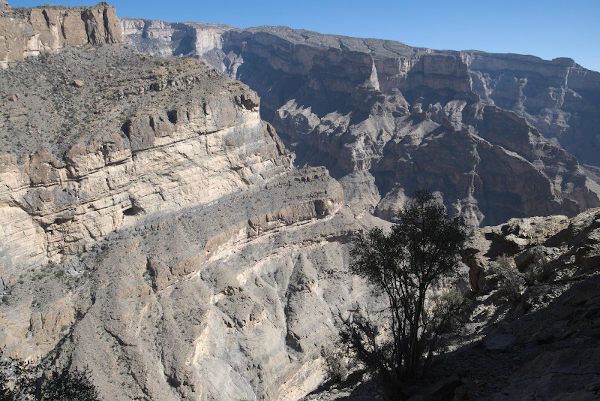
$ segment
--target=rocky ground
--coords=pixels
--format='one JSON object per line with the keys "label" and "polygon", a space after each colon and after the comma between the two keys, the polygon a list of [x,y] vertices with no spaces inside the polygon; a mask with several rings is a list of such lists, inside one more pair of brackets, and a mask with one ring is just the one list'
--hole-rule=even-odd
{"label": "rocky ground", "polygon": [[[527,400],[600,400],[600,376],[598,346],[600,339],[600,209],[592,209],[572,219],[561,216],[512,220],[503,225],[478,230],[471,241],[471,251],[466,259],[474,290],[468,297],[469,307],[465,322],[456,333],[445,338],[446,353],[437,358],[427,376],[409,390],[411,401],[440,400],[475,400],[498,401]],[[367,379],[353,379],[307,396],[305,400],[364,400],[379,399],[375,385]]]}
{"label": "rocky ground", "polygon": [[298,169],[292,166],[291,157],[272,127],[259,118],[259,97],[245,85],[225,78],[199,60],[179,58],[165,59],[146,56],[122,44],[91,46],[87,44],[15,63],[0,73],[1,130],[0,181],[0,292],[0,342],[4,356],[55,365],[71,364],[88,370],[103,399],[267,399],[296,400],[317,387],[326,374],[322,353],[333,344],[341,317],[359,303],[372,304],[367,287],[347,274],[349,240],[356,231],[373,224],[369,215],[358,221],[345,205],[342,187],[321,167]]}

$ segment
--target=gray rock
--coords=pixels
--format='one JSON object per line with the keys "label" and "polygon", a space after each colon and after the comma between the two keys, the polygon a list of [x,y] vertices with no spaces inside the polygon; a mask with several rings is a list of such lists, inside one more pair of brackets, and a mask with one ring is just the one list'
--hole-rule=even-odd
{"label": "gray rock", "polygon": [[485,339],[484,345],[487,350],[492,351],[505,351],[509,349],[515,345],[517,339],[514,335],[510,334],[496,334],[489,337]]}
{"label": "gray rock", "polygon": [[[364,283],[347,273],[349,238],[374,220],[358,221],[346,206],[342,187],[323,167],[296,168],[273,127],[260,119],[258,96],[244,84],[226,79],[197,59],[147,57],[118,44],[96,48],[69,47],[54,55],[18,62],[0,73],[0,114],[0,280],[2,288],[0,347],[10,357],[37,361],[57,351],[58,362],[87,368],[103,399],[127,400],[144,398],[166,400],[219,399],[300,399],[326,380],[326,370],[321,351],[334,345],[342,316],[358,304],[367,309],[377,303]],[[12,93],[28,94],[13,99]]]}
{"label": "gray rock", "polygon": [[92,7],[68,7],[44,6],[28,9],[23,8],[13,9],[9,7],[6,1],[2,0],[0,4],[0,67],[6,68],[10,64],[28,57],[55,52],[67,46],[99,45],[122,42],[122,33],[120,23],[113,7],[104,2]]}
{"label": "gray rock", "polygon": [[[529,116],[511,114],[493,104],[505,93],[527,93],[523,80],[501,82],[481,100],[473,86],[474,53],[435,52],[391,42],[334,37],[282,28],[264,28],[240,31],[221,26],[134,21],[124,23],[124,30],[141,50],[164,55],[193,52],[234,77],[243,72],[246,77],[299,78],[303,89],[291,95],[278,86],[262,100],[245,84],[226,79],[197,59],[148,57],[112,42],[119,42],[110,7],[102,5],[89,9],[44,8],[0,13],[0,27],[15,37],[34,28],[40,43],[59,53],[25,60],[22,46],[8,55],[12,67],[0,72],[0,287],[0,348],[11,357],[38,361],[48,355],[55,363],[87,368],[103,399],[215,400],[256,399],[300,400],[328,379],[322,350],[335,347],[341,320],[351,309],[382,310],[379,298],[373,296],[365,282],[348,274],[350,238],[360,229],[389,224],[372,216],[371,212],[392,220],[416,185],[433,186],[446,204],[475,224],[523,214],[573,213],[598,201],[575,159],[538,132]],[[514,219],[503,225],[475,230],[467,259],[474,290],[483,292],[488,266],[499,256],[533,253],[536,246],[552,249],[548,281],[527,287],[517,310],[495,304],[493,285],[477,303],[466,327],[478,327],[458,342],[451,358],[432,365],[454,373],[464,371],[487,386],[472,386],[470,380],[443,377],[435,397],[478,395],[481,390],[490,399],[531,399],[534,394],[565,399],[593,399],[598,373],[593,364],[597,353],[599,212],[596,208],[571,219],[563,216]],[[337,181],[322,167],[297,168],[273,126],[260,119],[261,113],[279,127],[303,164],[327,164]],[[44,10],[66,34],[66,42],[58,41],[38,24]],[[379,398],[371,383],[361,383],[355,399]],[[483,352],[467,343],[482,336],[494,352]],[[529,347],[513,347],[514,339],[489,333],[511,333]],[[352,395],[342,389],[314,400]],[[493,57],[531,63],[532,58]],[[553,61],[559,72],[569,61]],[[259,92],[266,93],[260,82],[251,82]],[[82,79],[84,91],[72,84]],[[511,319],[498,321],[505,311]]]}

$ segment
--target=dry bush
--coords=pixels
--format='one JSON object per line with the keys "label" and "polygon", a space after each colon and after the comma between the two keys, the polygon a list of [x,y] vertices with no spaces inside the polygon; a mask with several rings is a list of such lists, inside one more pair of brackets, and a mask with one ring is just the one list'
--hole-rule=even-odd
{"label": "dry bush", "polygon": [[521,298],[526,284],[523,276],[516,268],[513,258],[504,255],[499,257],[491,264],[491,272],[497,277],[497,293],[511,302],[516,302]]}
{"label": "dry bush", "polygon": [[324,359],[328,377],[332,382],[341,382],[346,380],[350,373],[348,354],[344,347],[338,348],[331,347],[322,349],[321,354]]}

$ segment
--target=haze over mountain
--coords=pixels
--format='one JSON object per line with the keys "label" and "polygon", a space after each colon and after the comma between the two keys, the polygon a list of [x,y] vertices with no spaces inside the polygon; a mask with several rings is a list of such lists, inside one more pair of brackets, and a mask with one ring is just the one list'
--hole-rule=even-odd
{"label": "haze over mountain", "polygon": [[[448,353],[435,358],[431,375],[406,391],[415,400],[599,399],[598,351],[600,296],[600,75],[567,58],[545,60],[532,56],[418,48],[393,41],[336,36],[282,27],[239,28],[201,23],[170,23],[140,19],[120,19],[109,4],[76,8],[53,6],[17,10],[0,1],[0,256],[0,367],[9,371],[15,360],[28,360],[48,371],[60,367],[87,368],[102,400],[287,400],[380,399],[381,395],[369,378],[354,371],[348,382],[332,383],[331,358],[339,349],[338,331],[351,311],[380,312],[383,301],[349,271],[351,239],[365,228],[388,227],[417,189],[431,189],[452,214],[464,217],[473,232],[457,274],[435,290],[458,289],[468,300],[460,333],[443,335]],[[516,279],[517,300],[506,299],[500,264]]]}

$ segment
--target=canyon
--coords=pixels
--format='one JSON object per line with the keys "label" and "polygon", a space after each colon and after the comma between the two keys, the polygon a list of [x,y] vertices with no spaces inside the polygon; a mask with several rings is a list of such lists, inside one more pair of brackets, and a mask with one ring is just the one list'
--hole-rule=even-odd
{"label": "canyon", "polygon": [[298,165],[323,165],[340,181],[354,210],[364,210],[390,220],[414,190],[425,188],[438,192],[448,208],[461,215],[473,226],[498,224],[510,218],[561,213],[572,215],[589,207],[598,206],[599,126],[600,73],[586,70],[569,59],[543,60],[530,56],[444,51],[410,47],[398,42],[327,35],[281,27],[258,27],[244,30],[206,24],[171,24],[163,22],[125,19],[122,31],[139,50],[158,55],[183,55],[199,57],[226,75],[247,83],[262,98],[261,117],[273,124],[288,147],[296,153]]}
{"label": "canyon", "polygon": [[[469,252],[449,285],[472,299],[463,334],[445,339],[451,352],[440,360],[429,379],[414,389],[415,399],[461,399],[508,400],[544,392],[563,399],[593,400],[599,393],[600,373],[594,365],[578,361],[595,358],[598,333],[598,267],[600,251],[600,177],[599,140],[600,74],[583,68],[566,58],[546,61],[530,56],[441,51],[411,47],[397,42],[332,36],[280,27],[237,29],[222,25],[119,19],[110,4],[79,8],[51,6],[17,10],[0,1],[0,270],[0,346],[3,358],[87,369],[103,400],[223,400],[378,399],[368,377],[345,386],[331,383],[327,358],[337,347],[339,329],[351,311],[382,308],[368,284],[348,272],[353,237],[370,227],[388,227],[416,189],[431,188],[452,214],[463,216],[472,229]],[[519,302],[512,304],[502,298],[502,279],[494,267],[506,258],[523,281]],[[441,385],[448,398],[432,392]],[[566,386],[552,385],[558,376]]]}

